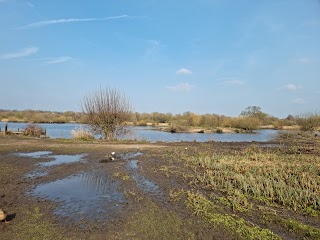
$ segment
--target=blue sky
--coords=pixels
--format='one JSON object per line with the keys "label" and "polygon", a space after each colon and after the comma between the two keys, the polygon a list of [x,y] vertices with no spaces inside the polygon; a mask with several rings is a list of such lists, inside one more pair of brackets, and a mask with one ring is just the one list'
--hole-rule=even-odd
{"label": "blue sky", "polygon": [[109,86],[119,88],[128,96],[137,112],[161,112],[181,113],[190,111],[201,114],[206,113],[214,113],[237,117],[247,106],[260,106],[264,112],[280,117],[320,111],[320,1],[316,0],[191,0],[109,0],[53,0],[0,0],[0,109],[36,109],[58,111],[81,111],[80,104],[83,96],[96,89]]}

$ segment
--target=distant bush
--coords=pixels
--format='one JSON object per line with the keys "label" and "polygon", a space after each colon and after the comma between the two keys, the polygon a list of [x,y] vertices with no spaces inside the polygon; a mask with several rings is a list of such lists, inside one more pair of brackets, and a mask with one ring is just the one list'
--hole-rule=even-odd
{"label": "distant bush", "polygon": [[94,137],[93,133],[88,130],[84,129],[74,129],[76,130],[72,130],[71,133],[74,139],[81,140],[90,140],[94,139]]}
{"label": "distant bush", "polygon": [[235,118],[232,122],[232,126],[229,127],[232,127],[237,128],[245,130],[249,130],[249,131],[258,129],[261,125],[261,121],[258,119],[254,117],[238,117],[240,118]]}
{"label": "distant bush", "polygon": [[39,137],[40,137],[42,133],[44,133],[45,130],[39,126],[34,124],[31,124],[27,125],[27,126],[24,131],[24,135],[28,136]]}
{"label": "distant bush", "polygon": [[180,132],[184,132],[188,130],[188,127],[175,125],[171,125],[168,129],[169,132],[174,133]]}
{"label": "distant bush", "polygon": [[301,130],[304,131],[312,131],[317,129],[320,125],[320,115],[316,114],[309,114],[311,115],[301,116],[296,119],[297,124],[299,125]]}

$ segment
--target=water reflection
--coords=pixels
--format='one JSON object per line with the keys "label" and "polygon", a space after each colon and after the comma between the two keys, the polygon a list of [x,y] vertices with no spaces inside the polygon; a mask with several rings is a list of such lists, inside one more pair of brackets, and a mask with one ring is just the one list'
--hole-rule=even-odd
{"label": "water reflection", "polygon": [[50,151],[37,151],[37,152],[21,153],[17,153],[18,156],[25,157],[39,158],[48,157],[48,155],[52,154],[52,152]]}
{"label": "water reflection", "polygon": [[39,163],[39,166],[46,167],[47,167],[64,164],[68,164],[77,162],[81,161],[84,155],[82,154],[78,155],[54,155],[49,157],[51,157],[55,159],[55,160],[47,162],[43,162]]}
{"label": "water reflection", "polygon": [[122,192],[118,191],[118,184],[103,173],[83,173],[52,182],[37,186],[30,194],[35,197],[39,197],[59,203],[59,205],[55,211],[55,214],[70,218],[75,221],[84,220],[95,220],[113,216],[122,209],[122,203],[124,203],[124,196]]}
{"label": "water reflection", "polygon": [[154,196],[158,196],[162,194],[160,190],[160,187],[152,181],[149,180],[143,176],[140,175],[138,171],[138,161],[136,160],[129,160],[128,163],[127,167],[129,171],[130,173],[131,171],[131,177],[136,181],[138,188],[146,193]]}

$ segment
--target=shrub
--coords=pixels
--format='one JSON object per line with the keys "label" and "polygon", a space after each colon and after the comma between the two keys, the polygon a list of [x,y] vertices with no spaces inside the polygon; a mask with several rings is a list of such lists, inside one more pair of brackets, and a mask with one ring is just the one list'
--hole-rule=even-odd
{"label": "shrub", "polygon": [[29,124],[29,126],[28,124],[24,131],[24,135],[28,136],[39,137],[45,132],[44,129],[37,125],[33,124]]}
{"label": "shrub", "polygon": [[301,130],[304,131],[312,131],[318,129],[316,128],[320,126],[320,115],[316,114],[312,114],[308,115],[300,117],[296,120],[298,125],[299,125]]}
{"label": "shrub", "polygon": [[233,127],[245,130],[249,130],[249,131],[253,130],[258,129],[261,124],[260,120],[256,118],[252,117],[241,117],[234,119],[234,120],[232,124],[232,128]]}
{"label": "shrub", "polygon": [[90,140],[94,139],[94,135],[89,130],[83,129],[75,129],[71,131],[71,133],[74,139],[81,140]]}

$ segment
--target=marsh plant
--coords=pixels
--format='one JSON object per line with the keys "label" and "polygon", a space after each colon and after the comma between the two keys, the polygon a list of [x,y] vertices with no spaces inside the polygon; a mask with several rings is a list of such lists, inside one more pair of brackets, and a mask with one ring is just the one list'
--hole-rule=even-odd
{"label": "marsh plant", "polygon": [[207,188],[214,190],[218,190],[226,194],[231,202],[237,209],[239,204],[248,205],[247,199],[254,199],[267,204],[276,204],[287,207],[295,211],[302,211],[314,215],[320,214],[320,156],[315,154],[290,154],[280,151],[279,152],[263,151],[258,147],[250,147],[232,154],[220,153],[213,154],[205,153],[199,153],[193,156],[186,156],[186,160],[194,168],[194,181],[203,185]]}
{"label": "marsh plant", "polygon": [[34,124],[31,124],[27,125],[24,131],[24,135],[28,136],[39,137],[43,134],[45,130],[39,126]]}
{"label": "marsh plant", "polygon": [[71,136],[72,134],[73,139],[82,140],[93,140],[94,138],[94,136],[91,131],[87,130],[88,129],[78,128],[80,129],[75,129],[71,131]]}
{"label": "marsh plant", "polygon": [[306,114],[308,115],[303,115],[298,117],[297,120],[296,120],[302,131],[313,131],[320,127],[320,115],[318,114]]}

